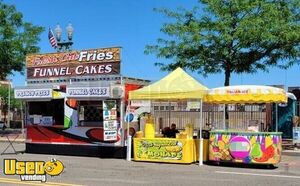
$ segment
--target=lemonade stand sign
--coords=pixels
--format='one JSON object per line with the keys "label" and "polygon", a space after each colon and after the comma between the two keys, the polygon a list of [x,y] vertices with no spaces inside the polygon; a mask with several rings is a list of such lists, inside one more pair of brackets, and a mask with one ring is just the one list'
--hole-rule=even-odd
{"label": "lemonade stand sign", "polygon": [[137,152],[136,154],[137,158],[146,159],[154,159],[177,160],[181,160],[182,158],[182,142],[181,142],[177,140],[158,140],[144,139],[139,141],[136,145]]}
{"label": "lemonade stand sign", "polygon": [[191,163],[196,160],[195,159],[194,155],[195,149],[194,150],[195,145],[193,140],[180,139],[160,138],[149,139],[143,138],[135,138],[134,141],[134,160],[137,161],[149,161],[158,162],[181,163]]}

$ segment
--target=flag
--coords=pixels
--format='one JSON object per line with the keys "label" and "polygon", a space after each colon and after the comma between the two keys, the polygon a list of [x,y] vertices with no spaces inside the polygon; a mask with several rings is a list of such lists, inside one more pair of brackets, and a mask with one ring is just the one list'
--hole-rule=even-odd
{"label": "flag", "polygon": [[51,29],[49,27],[49,31],[48,35],[49,41],[52,47],[55,48],[57,47],[57,41]]}

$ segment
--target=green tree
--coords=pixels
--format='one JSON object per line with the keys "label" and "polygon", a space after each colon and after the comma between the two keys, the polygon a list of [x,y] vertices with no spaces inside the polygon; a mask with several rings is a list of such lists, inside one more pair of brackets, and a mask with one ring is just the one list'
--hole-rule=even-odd
{"label": "green tree", "polygon": [[22,13],[17,11],[15,6],[6,4],[1,0],[0,3],[0,64],[0,80],[4,80],[8,74],[9,74],[13,71],[23,72],[25,64],[25,56],[30,53],[37,53],[39,50],[38,44],[39,38],[40,33],[45,29],[39,26],[35,26],[30,23],[23,21],[23,17]]}
{"label": "green tree", "polygon": [[181,67],[201,74],[205,76],[209,74],[218,73],[224,73],[225,77],[224,86],[230,85],[230,78],[232,73],[254,73],[259,70],[268,71],[268,67],[272,67],[287,68],[294,64],[299,62],[300,46],[300,0],[200,0],[200,8],[195,6],[192,10],[180,9],[173,11],[166,9],[155,9],[159,12],[172,19],[172,21],[163,25],[161,31],[166,34],[166,38],[159,38],[156,45],[146,45],[145,54],[156,54],[158,58],[165,58],[170,60],[163,63],[159,62],[155,63],[163,70],[173,70],[178,67]]}
{"label": "green tree", "polygon": [[0,90],[1,108],[0,108],[4,113],[4,117],[6,122],[7,121],[7,117],[9,98],[10,98],[10,109],[16,109],[14,108],[20,109],[22,105],[22,103],[21,101],[14,98],[14,90],[12,89],[10,89],[10,97],[9,95],[9,87],[7,86],[0,86]]}

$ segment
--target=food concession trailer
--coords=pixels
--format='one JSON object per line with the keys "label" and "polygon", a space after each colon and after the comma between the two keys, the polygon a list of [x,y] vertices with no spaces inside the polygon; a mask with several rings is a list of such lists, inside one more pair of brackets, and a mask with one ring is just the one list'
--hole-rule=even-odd
{"label": "food concession trailer", "polygon": [[60,53],[38,54],[29,55],[26,59],[27,77],[26,82],[26,86],[16,88],[14,93],[16,99],[24,100],[26,104],[25,113],[26,129],[26,152],[39,153],[82,155],[108,157],[125,157],[126,153],[125,142],[127,123],[123,121],[126,105],[128,91],[137,89],[149,83],[149,81],[138,79],[124,77],[120,75],[120,47],[114,48],[104,48]]}

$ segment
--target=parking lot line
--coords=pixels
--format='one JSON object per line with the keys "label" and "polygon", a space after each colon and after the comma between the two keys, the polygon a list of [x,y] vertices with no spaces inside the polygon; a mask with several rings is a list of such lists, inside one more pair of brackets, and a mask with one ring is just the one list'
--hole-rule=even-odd
{"label": "parking lot line", "polygon": [[235,172],[219,171],[215,171],[216,173],[225,174],[243,175],[255,176],[268,177],[274,177],[289,178],[300,179],[300,176],[296,176],[284,175],[280,175],[268,174],[264,174],[248,173]]}
{"label": "parking lot line", "polygon": [[10,179],[4,178],[0,178],[0,183],[9,183],[13,184],[28,185],[46,186],[56,185],[63,186],[81,186],[79,185],[65,183],[53,182],[47,182],[43,183],[31,181],[23,181],[16,179]]}

